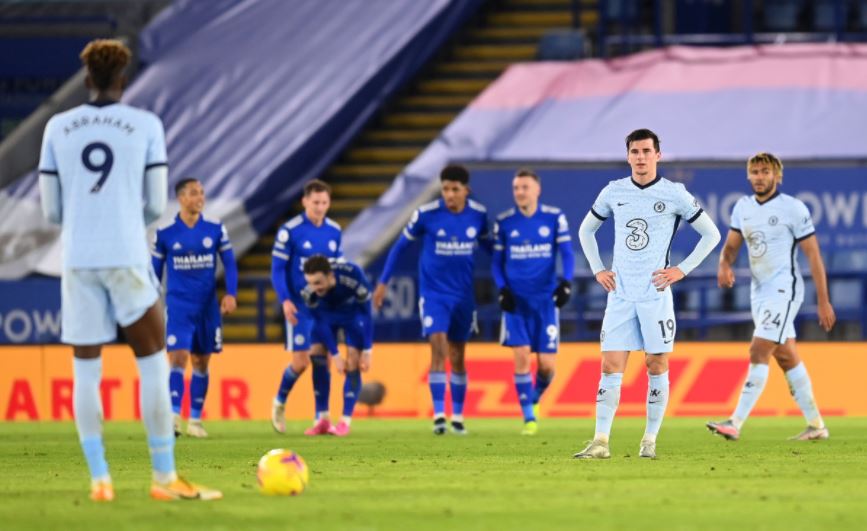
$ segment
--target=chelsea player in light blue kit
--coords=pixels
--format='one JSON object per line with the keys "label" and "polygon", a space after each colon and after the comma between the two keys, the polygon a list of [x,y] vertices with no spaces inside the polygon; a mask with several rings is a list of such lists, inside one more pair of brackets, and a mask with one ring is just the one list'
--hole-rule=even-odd
{"label": "chelsea player in light blue kit", "polygon": [[798,440],[819,440],[828,438],[829,434],[814,398],[810,377],[796,350],[794,320],[804,298],[804,285],[796,255],[799,246],[808,259],[816,291],[819,324],[827,332],[833,328],[836,318],[829,296],[825,270],[810,213],[803,202],[789,195],[780,193],[778,188],[782,183],[783,167],[781,161],[771,153],[758,153],[749,159],[747,166],[748,178],[755,195],[741,198],[735,205],[731,218],[731,228],[720,257],[718,283],[721,288],[731,288],[736,280],[732,268],[742,244],[746,241],[752,275],[751,290],[751,304],[755,329],[750,348],[750,367],[734,413],[728,420],[706,423],[709,430],[730,440],[738,440],[743,424],[761,395],[767,381],[770,357],[774,357],[784,372],[793,396],[808,424],[805,430],[791,439]]}
{"label": "chelsea player in light blue kit", "polygon": [[[434,435],[446,434],[445,400],[446,382],[450,383],[452,406],[451,428],[454,434],[466,434],[463,411],[467,387],[467,376],[464,362],[466,342],[477,328],[473,277],[475,252],[479,245],[490,249],[486,209],[480,203],[468,198],[470,173],[461,165],[448,165],[440,172],[442,198],[424,205],[415,211],[400,237],[391,248],[373,297],[374,307],[380,308],[385,298],[386,288],[400,252],[413,241],[421,240],[422,248],[419,263],[419,303],[423,335],[429,338],[431,346],[431,366],[429,374],[429,384],[434,410]],[[451,377],[447,379],[445,370],[447,357],[451,367]]]}
{"label": "chelsea player in light blue kit", "polygon": [[[560,209],[539,203],[541,191],[540,177],[528,168],[517,171],[512,183],[513,194],[516,206],[500,214],[494,225],[494,249],[492,263],[493,278],[499,291],[498,301],[503,311],[501,326],[501,345],[513,347],[515,366],[515,386],[524,419],[523,435],[535,435],[538,429],[537,418],[539,400],[553,379],[560,336],[559,310],[570,298],[574,267],[574,257],[567,219]],[[538,363],[535,386],[530,374],[531,353],[536,353]],[[558,279],[556,263],[559,254],[562,267],[562,277]]]}
{"label": "chelsea player in light blue kit", "polygon": [[[191,354],[193,367],[190,389],[191,406],[187,434],[199,438],[207,437],[201,418],[209,382],[208,370],[211,355],[222,351],[222,337],[221,314],[231,313],[237,307],[237,267],[228,234],[222,223],[205,219],[202,214],[205,202],[203,185],[196,179],[188,178],[178,182],[174,188],[181,209],[172,224],[157,231],[152,252],[152,264],[157,277],[161,279],[165,265],[167,280],[167,341],[171,366],[169,382],[174,416],[175,436],[181,435],[180,416],[185,383],[184,376],[187,362]],[[216,298],[216,273],[218,255],[224,266],[226,293],[218,305]]]}
{"label": "chelsea player in light blue kit", "polygon": [[326,217],[330,204],[331,188],[321,180],[312,180],[305,185],[302,200],[304,211],[281,226],[277,232],[272,252],[272,264],[271,281],[281,303],[286,325],[285,349],[293,354],[291,363],[284,371],[272,408],[272,426],[279,433],[285,432],[285,403],[289,393],[299,377],[312,362],[313,368],[313,384],[316,414],[313,426],[304,432],[308,435],[321,435],[332,434],[334,430],[329,418],[330,376],[328,358],[325,352],[311,352],[311,336],[316,322],[300,295],[306,284],[303,273],[304,262],[311,256],[319,254],[331,258],[342,258],[341,242],[342,234],[339,224]]}
{"label": "chelsea player in light blue kit", "polygon": [[[630,350],[644,350],[649,383],[647,397],[647,425],[639,450],[639,457],[655,458],[657,435],[662,422],[669,395],[668,355],[673,349],[676,327],[671,285],[685,277],[713,250],[720,238],[718,229],[696,200],[682,185],[663,178],[657,174],[657,164],[661,156],[659,138],[649,129],[638,129],[626,137],[627,158],[632,170],[632,176],[610,182],[600,193],[578,231],[583,251],[597,280],[609,293],[601,331],[602,373],[597,393],[596,430],[593,441],[574,458],[608,458],[610,430],[619,401],[622,379]],[[691,254],[677,266],[671,266],[669,259],[671,244],[682,219],[690,224],[702,237]],[[604,221],[613,216],[615,231],[613,262],[610,271],[604,268],[594,234]]]}
{"label": "chelsea player in light blue kit", "polygon": [[[349,262],[333,263],[323,255],[314,255],[304,263],[304,274],[307,285],[301,294],[315,319],[312,342],[315,348],[326,350],[333,357],[338,373],[345,374],[343,412],[341,420],[334,428],[333,435],[344,436],[349,435],[352,416],[361,388],[361,372],[365,372],[370,368],[372,349],[373,326],[371,300],[371,287],[362,269],[357,265]],[[336,338],[342,329],[347,347],[347,357],[345,361],[340,357]]]}
{"label": "chelsea player in light blue kit", "polygon": [[140,384],[140,406],[153,468],[150,497],[160,500],[221,498],[221,492],[191,484],[176,474],[163,317],[158,290],[149,259],[145,225],[160,217],[167,203],[167,155],[162,121],[152,113],[120,103],[126,80],[124,72],[132,54],[121,41],[97,39],[87,45],[80,56],[87,70],[86,85],[90,93],[90,102],[53,116],[46,125],[39,164],[39,182],[43,212],[47,220],[61,225],[62,259],[62,341],[73,346],[73,411],[80,442],[91,476],[91,500],[110,503],[115,497],[104,449],[100,388],[102,377],[101,346],[116,339],[116,325],[120,325],[136,357]]}

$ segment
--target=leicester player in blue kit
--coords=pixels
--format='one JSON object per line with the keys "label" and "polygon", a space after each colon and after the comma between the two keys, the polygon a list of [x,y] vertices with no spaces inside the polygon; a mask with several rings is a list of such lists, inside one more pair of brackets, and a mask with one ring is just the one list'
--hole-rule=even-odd
{"label": "leicester player in blue kit", "polygon": [[291,363],[284,371],[272,408],[272,427],[279,433],[285,432],[285,403],[289,393],[299,377],[312,362],[316,415],[313,426],[304,432],[308,435],[324,435],[334,432],[329,417],[330,375],[327,356],[323,351],[311,356],[311,337],[315,322],[300,293],[306,285],[303,273],[304,262],[311,256],[318,254],[331,258],[341,258],[341,228],[336,222],[326,217],[330,204],[331,189],[325,182],[314,180],[305,184],[302,202],[305,211],[282,225],[277,232],[272,252],[272,264],[271,281],[280,301],[286,325],[285,349],[293,354]]}
{"label": "leicester player in blue kit", "polygon": [[[331,354],[338,372],[345,375],[343,413],[340,422],[335,426],[333,434],[339,436],[349,435],[352,416],[361,388],[361,373],[370,369],[373,331],[371,300],[371,286],[359,265],[346,262],[332,264],[326,256],[316,255],[307,260],[304,265],[304,274],[307,285],[301,293],[316,322],[312,337],[313,348],[324,350]],[[343,332],[347,349],[347,357],[345,361],[339,355],[336,339],[340,330]]]}
{"label": "leicester player in blue kit", "polygon": [[[157,231],[152,252],[152,264],[158,278],[162,277],[165,264],[167,280],[167,343],[171,367],[169,380],[176,437],[181,433],[180,421],[181,405],[184,393],[184,373],[191,354],[193,367],[190,389],[191,406],[187,434],[194,437],[207,437],[201,418],[209,382],[208,370],[211,355],[222,351],[222,336],[221,315],[231,313],[237,307],[237,269],[233,252],[225,227],[219,222],[205,219],[202,214],[205,202],[205,192],[199,180],[188,178],[176,183],[175,192],[181,209],[172,224]],[[226,292],[218,306],[216,298],[216,271],[218,255],[224,266]]]}
{"label": "leicester player in blue kit", "polygon": [[[538,203],[541,192],[540,179],[536,173],[527,169],[517,171],[512,184],[515,206],[499,215],[494,225],[494,250],[492,262],[493,277],[499,291],[498,299],[503,312],[501,326],[501,344],[513,348],[515,365],[515,386],[524,418],[523,435],[535,435],[538,429],[537,418],[539,400],[553,379],[555,367],[555,357],[559,344],[559,308],[566,304],[570,297],[575,259],[566,218],[561,209]],[[535,386],[531,374],[531,353],[537,353],[538,363]],[[562,277],[558,279],[556,264],[558,254],[561,260]]]}
{"label": "leicester player in blue kit", "polygon": [[53,116],[46,125],[39,163],[39,182],[43,211],[48,220],[61,225],[62,255],[61,297],[62,341],[73,346],[73,411],[80,442],[91,476],[91,500],[108,503],[115,498],[103,442],[103,414],[100,392],[102,376],[101,345],[114,341],[119,324],[134,354],[139,375],[139,402],[153,468],[150,495],[156,500],[219,499],[222,493],[192,484],[176,474],[164,326],[157,282],[153,277],[146,240],[146,224],[158,219],[166,207],[168,170],[164,130],[160,119],[152,113],[123,104],[121,99],[126,80],[124,71],[131,58],[131,51],[121,41],[100,39],[90,42],[80,54],[87,71],[86,82],[91,101]]}
{"label": "leicester player in blue kit", "polygon": [[434,410],[434,434],[441,435],[446,433],[445,401],[446,379],[446,358],[450,360],[451,370],[450,384],[453,409],[451,426],[454,433],[465,434],[463,410],[467,386],[467,376],[464,362],[466,342],[476,328],[475,302],[473,281],[474,253],[479,245],[490,247],[486,210],[481,204],[469,198],[469,173],[463,166],[449,165],[440,172],[442,198],[424,205],[415,211],[400,237],[391,248],[373,298],[374,307],[380,308],[385,298],[386,286],[391,277],[399,254],[413,241],[421,239],[422,247],[419,265],[419,305],[424,336],[428,337],[431,345],[431,366],[429,374],[429,384]]}

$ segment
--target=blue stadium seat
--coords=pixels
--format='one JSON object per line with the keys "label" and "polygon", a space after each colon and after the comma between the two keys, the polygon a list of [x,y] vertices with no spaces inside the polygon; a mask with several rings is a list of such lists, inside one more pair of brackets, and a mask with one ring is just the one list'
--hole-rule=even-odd
{"label": "blue stadium seat", "polygon": [[[813,12],[813,26],[815,31],[836,31],[835,20],[835,0],[816,0]],[[842,20],[843,29],[845,29],[848,12],[848,2],[842,2]]]}
{"label": "blue stadium seat", "polygon": [[799,14],[803,6],[802,0],[766,0],[764,4],[764,24],[767,30],[772,31],[793,32],[797,30]]}
{"label": "blue stadium seat", "polygon": [[582,30],[572,29],[559,29],[549,31],[544,34],[540,40],[537,54],[538,60],[549,61],[566,61],[577,60],[585,58],[587,46],[586,36]]}
{"label": "blue stadium seat", "polygon": [[863,271],[867,270],[867,250],[842,250],[837,252],[831,257],[830,264],[830,271]]}
{"label": "blue stadium seat", "polygon": [[750,284],[742,284],[734,286],[734,309],[737,311],[750,311],[751,309]]}
{"label": "blue stadium seat", "polygon": [[[839,280],[831,280],[829,288],[831,301],[836,310],[854,310],[860,308],[862,303],[861,296],[862,292],[861,281],[857,280]],[[805,299],[808,301],[816,299]]]}

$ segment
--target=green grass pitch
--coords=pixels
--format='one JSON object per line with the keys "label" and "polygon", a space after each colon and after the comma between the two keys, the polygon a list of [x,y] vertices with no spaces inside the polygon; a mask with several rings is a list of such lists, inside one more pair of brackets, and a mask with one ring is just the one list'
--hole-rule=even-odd
{"label": "green grass pitch", "polygon": [[[644,423],[643,418],[618,418],[612,436],[610,461],[577,461],[570,457],[593,432],[593,419],[542,419],[537,437],[521,437],[518,419],[468,420],[469,436],[432,436],[427,420],[357,420],[349,438],[301,436],[306,423],[289,423],[287,436],[276,435],[265,422],[209,422],[210,440],[179,439],[177,447],[179,470],[192,480],[224,490],[225,499],[213,502],[154,502],[147,497],[150,473],[143,428],[139,423],[107,423],[106,430],[107,451],[117,494],[112,504],[94,504],[87,499],[89,480],[72,423],[0,423],[0,529],[160,529],[256,530],[277,529],[402,530],[509,529],[718,529],[741,530],[774,529],[867,529],[867,418],[830,418],[831,440],[819,442],[792,442],[784,439],[802,429],[801,419],[750,419],[742,440],[732,443],[708,434],[701,419],[667,419],[662,428],[656,461],[636,457]],[[312,472],[308,491],[295,498],[267,497],[257,493],[255,463],[268,449],[289,447],[304,456]]]}

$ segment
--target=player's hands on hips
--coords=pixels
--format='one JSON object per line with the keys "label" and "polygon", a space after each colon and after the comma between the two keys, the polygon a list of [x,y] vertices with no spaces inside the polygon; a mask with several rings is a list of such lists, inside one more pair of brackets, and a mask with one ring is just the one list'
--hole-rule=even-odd
{"label": "player's hands on hips", "polygon": [[372,302],[375,310],[379,310],[383,304],[386,293],[387,288],[386,284],[378,283],[373,293],[372,298]]}
{"label": "player's hands on hips", "polygon": [[673,284],[683,279],[686,275],[677,267],[672,267],[670,268],[663,269],[652,272],[652,280],[654,285],[658,291],[661,291]]}
{"label": "player's hands on hips", "polygon": [[370,369],[372,361],[372,350],[363,350],[359,362],[359,368],[361,372],[366,372]]}
{"label": "player's hands on hips", "polygon": [[614,292],[616,288],[615,274],[613,271],[603,270],[595,275],[596,281],[608,292]]}
{"label": "player's hands on hips", "polygon": [[516,303],[514,295],[510,288],[506,286],[500,289],[498,296],[498,302],[501,309],[503,311],[510,313],[514,311],[516,307]]}
{"label": "player's hands on hips", "polygon": [[220,310],[222,315],[225,315],[233,312],[237,307],[237,302],[236,298],[232,295],[227,294],[222,297],[221,302],[221,306]]}
{"label": "player's hands on hips", "polygon": [[733,288],[735,281],[735,277],[734,272],[730,264],[726,263],[720,263],[718,271],[718,287],[723,288]]}
{"label": "player's hands on hips", "polygon": [[296,316],[297,310],[294,304],[291,300],[287,300],[282,303],[283,314],[285,318],[289,323],[293,325],[297,325],[298,321]]}
{"label": "player's hands on hips", "polygon": [[338,355],[331,356],[334,362],[334,366],[338,374],[342,375],[345,374],[345,361],[343,357],[338,354]]}
{"label": "player's hands on hips", "polygon": [[553,293],[553,298],[555,305],[559,308],[563,307],[571,298],[572,288],[571,283],[567,280],[561,279],[557,287]]}
{"label": "player's hands on hips", "polygon": [[822,329],[829,333],[836,321],[836,316],[833,308],[829,301],[823,303],[819,303],[818,308],[818,317],[819,323]]}

